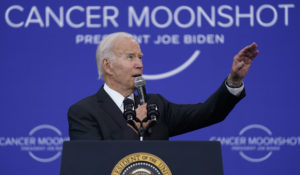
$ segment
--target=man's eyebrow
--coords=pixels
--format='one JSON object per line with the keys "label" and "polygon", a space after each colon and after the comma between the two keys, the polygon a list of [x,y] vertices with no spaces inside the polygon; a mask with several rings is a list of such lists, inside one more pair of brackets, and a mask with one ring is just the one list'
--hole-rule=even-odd
{"label": "man's eyebrow", "polygon": [[[130,52],[128,53],[126,54],[128,55],[136,55],[136,53]],[[137,53],[137,55],[142,56],[143,56],[143,53]]]}

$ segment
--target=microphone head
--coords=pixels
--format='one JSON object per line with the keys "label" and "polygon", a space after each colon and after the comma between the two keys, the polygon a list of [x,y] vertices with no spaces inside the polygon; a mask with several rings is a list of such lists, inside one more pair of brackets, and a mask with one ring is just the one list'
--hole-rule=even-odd
{"label": "microphone head", "polygon": [[140,87],[145,86],[145,80],[142,76],[138,76],[137,78],[136,76],[134,83],[136,88]]}

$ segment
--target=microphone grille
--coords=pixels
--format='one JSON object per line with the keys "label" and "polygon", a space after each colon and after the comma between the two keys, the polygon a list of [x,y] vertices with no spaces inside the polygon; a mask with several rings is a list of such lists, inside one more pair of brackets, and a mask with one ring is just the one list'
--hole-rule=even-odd
{"label": "microphone grille", "polygon": [[145,80],[142,76],[138,76],[137,78],[136,76],[134,83],[136,88],[143,86],[145,86]]}

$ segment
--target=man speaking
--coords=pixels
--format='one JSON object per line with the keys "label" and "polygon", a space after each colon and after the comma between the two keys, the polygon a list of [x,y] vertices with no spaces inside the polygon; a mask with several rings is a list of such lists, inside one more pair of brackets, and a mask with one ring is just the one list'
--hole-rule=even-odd
{"label": "man speaking", "polygon": [[[166,140],[170,137],[174,136],[205,127],[223,120],[233,108],[245,95],[243,80],[247,73],[253,60],[258,53],[256,42],[247,46],[234,56],[232,67],[229,75],[214,94],[211,95],[204,103],[192,104],[175,104],[167,100],[159,94],[146,94],[142,76],[143,70],[143,65],[142,60],[143,54],[139,45],[131,34],[121,32],[113,33],[104,38],[98,46],[96,55],[99,77],[104,79],[105,83],[96,94],[88,97],[71,106],[68,113],[69,129],[70,140],[151,140]],[[138,90],[138,96],[133,95],[136,90]]]}

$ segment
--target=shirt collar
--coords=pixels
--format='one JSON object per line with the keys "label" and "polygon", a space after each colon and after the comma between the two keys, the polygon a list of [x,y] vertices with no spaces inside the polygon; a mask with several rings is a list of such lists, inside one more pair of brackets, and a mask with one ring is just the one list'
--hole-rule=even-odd
{"label": "shirt collar", "polygon": [[[112,89],[105,83],[104,85],[104,89],[106,92],[111,98],[118,107],[122,112],[124,111],[123,106],[123,102],[125,98],[125,97],[118,92]],[[133,93],[126,98],[128,98],[134,101],[134,95]]]}

